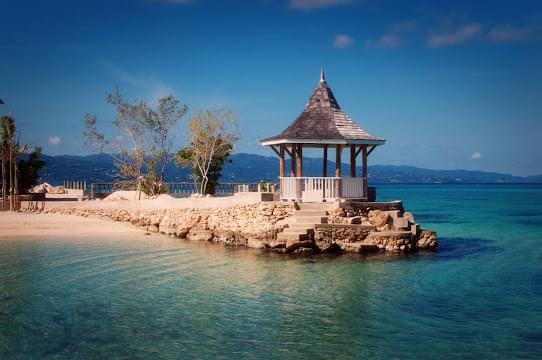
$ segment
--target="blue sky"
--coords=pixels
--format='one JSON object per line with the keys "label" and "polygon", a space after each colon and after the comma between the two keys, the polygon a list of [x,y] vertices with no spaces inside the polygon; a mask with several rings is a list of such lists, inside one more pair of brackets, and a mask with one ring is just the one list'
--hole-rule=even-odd
{"label": "blue sky", "polygon": [[[205,0],[34,1],[0,1],[2,17],[0,24],[0,97],[8,104],[0,106],[0,114],[10,111],[17,121],[22,141],[43,147],[46,154],[89,154],[81,133],[84,113],[96,113],[104,130],[111,131],[108,125],[114,114],[105,103],[105,94],[117,85],[128,99],[143,98],[151,102],[172,92],[192,109],[210,107],[229,107],[237,113],[242,135],[235,151],[273,155],[272,151],[259,145],[258,140],[278,133],[297,117],[319,78],[320,67],[325,69],[328,81],[343,109],[368,132],[386,138],[389,142],[371,155],[370,164],[400,164],[442,169],[465,169],[488,170],[524,175],[542,173],[542,160],[539,144],[542,133],[542,1],[452,1],[296,0],[211,1]],[[183,145],[186,119],[179,129],[176,145]]]}

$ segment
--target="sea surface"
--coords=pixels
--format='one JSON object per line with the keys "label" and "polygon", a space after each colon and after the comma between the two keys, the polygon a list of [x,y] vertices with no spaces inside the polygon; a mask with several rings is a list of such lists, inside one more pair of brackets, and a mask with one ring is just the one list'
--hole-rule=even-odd
{"label": "sea surface", "polygon": [[199,244],[158,236],[135,235],[131,240],[101,240],[71,241],[67,239],[0,242],[0,359],[23,358],[88,359],[173,359],[196,358],[200,359],[337,358],[497,359],[542,358],[542,186],[529,185],[403,185],[378,185],[379,200],[403,199],[406,207],[424,227],[438,231],[441,246],[436,253],[420,253],[404,256],[336,257],[297,258],[243,249],[229,249],[213,244]]}

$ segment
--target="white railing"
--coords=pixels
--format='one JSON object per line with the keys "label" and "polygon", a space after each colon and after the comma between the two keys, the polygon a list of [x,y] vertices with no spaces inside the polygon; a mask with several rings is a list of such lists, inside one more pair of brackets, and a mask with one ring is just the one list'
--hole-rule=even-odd
{"label": "white railing", "polygon": [[321,201],[342,198],[366,199],[367,186],[365,178],[349,177],[344,177],[340,178],[334,177],[280,177],[280,184],[281,199],[286,200]]}
{"label": "white railing", "polygon": [[365,198],[365,186],[366,180],[365,178],[349,177],[343,177],[341,181],[342,198]]}

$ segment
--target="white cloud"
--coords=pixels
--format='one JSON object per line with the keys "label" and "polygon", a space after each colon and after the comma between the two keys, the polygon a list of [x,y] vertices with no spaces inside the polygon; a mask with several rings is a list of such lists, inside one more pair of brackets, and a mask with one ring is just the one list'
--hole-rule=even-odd
{"label": "white cloud", "polygon": [[453,32],[436,34],[430,36],[428,40],[428,47],[433,48],[437,48],[445,46],[449,46],[459,44],[467,41],[471,39],[480,34],[482,30],[482,26],[478,23],[472,23],[463,26]]}
{"label": "white cloud", "polygon": [[51,145],[57,145],[61,143],[61,140],[59,136],[53,136],[48,138],[48,143]]}
{"label": "white cloud", "polygon": [[470,157],[471,160],[479,160],[483,158],[482,154],[479,152],[474,152]]}
{"label": "white cloud", "polygon": [[367,48],[395,48],[400,46],[403,44],[403,40],[401,34],[407,32],[413,31],[416,27],[416,21],[405,21],[394,24],[390,27],[389,31],[377,38],[368,40],[364,43]]}
{"label": "white cloud", "polygon": [[395,34],[385,34],[383,35],[377,39],[373,40],[367,40],[365,44],[367,48],[394,48],[398,47],[401,43],[401,37]]}
{"label": "white cloud", "polygon": [[391,31],[395,33],[411,31],[415,29],[417,25],[416,21],[411,20],[413,21],[405,21],[394,24],[391,28]]}
{"label": "white cloud", "polygon": [[101,63],[107,71],[120,80],[134,87],[145,91],[145,97],[151,105],[157,105],[159,99],[169,95],[174,95],[176,91],[173,86],[167,84],[155,75],[149,75],[143,76],[135,75],[122,69],[110,62],[101,59]]}
{"label": "white cloud", "polygon": [[529,29],[525,28],[516,27],[509,25],[499,25],[501,26],[496,26],[491,29],[488,33],[488,37],[491,41],[496,42],[516,42],[521,41],[525,39],[529,33]]}
{"label": "white cloud", "polygon": [[298,10],[310,10],[319,9],[349,4],[354,2],[354,0],[290,0],[290,8]]}
{"label": "white cloud", "polygon": [[333,46],[336,48],[345,48],[350,47],[353,43],[354,39],[349,36],[344,34],[338,34],[340,35],[336,35],[333,42]]}

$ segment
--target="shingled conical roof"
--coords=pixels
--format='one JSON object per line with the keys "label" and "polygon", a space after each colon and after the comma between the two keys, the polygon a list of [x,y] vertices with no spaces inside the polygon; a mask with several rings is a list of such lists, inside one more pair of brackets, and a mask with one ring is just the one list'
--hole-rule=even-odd
{"label": "shingled conical roof", "polygon": [[347,115],[342,111],[332,91],[329,87],[322,70],[320,80],[309,99],[303,111],[293,123],[286,129],[278,135],[262,140],[262,145],[270,145],[282,143],[301,143],[344,144],[372,144],[377,145],[382,144],[386,141],[382,138],[371,135],[361,128]]}

